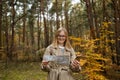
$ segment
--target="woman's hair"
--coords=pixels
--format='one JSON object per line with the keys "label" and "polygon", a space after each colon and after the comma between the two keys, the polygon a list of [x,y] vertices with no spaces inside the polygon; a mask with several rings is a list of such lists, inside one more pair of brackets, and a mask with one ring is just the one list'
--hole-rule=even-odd
{"label": "woman's hair", "polygon": [[65,48],[69,49],[73,48],[72,47],[69,40],[68,35],[68,33],[66,29],[62,27],[60,28],[56,31],[54,39],[52,44],[54,45],[52,46],[58,46],[58,41],[57,40],[58,36],[61,31],[65,31],[64,32],[66,36],[66,39],[64,43]]}

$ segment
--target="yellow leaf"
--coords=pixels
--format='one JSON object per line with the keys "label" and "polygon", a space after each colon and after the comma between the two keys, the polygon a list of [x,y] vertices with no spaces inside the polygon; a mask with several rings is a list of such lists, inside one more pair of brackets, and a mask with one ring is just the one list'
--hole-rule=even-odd
{"label": "yellow leaf", "polygon": [[83,66],[87,61],[88,60],[80,59],[80,65]]}

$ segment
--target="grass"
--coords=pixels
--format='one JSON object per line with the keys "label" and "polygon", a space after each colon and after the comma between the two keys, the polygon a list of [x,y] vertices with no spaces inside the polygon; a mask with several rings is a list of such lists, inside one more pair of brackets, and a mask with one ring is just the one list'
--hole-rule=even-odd
{"label": "grass", "polygon": [[[47,72],[43,72],[40,68],[40,63],[38,62],[20,62],[16,63],[14,62],[10,62],[9,64],[8,62],[6,66],[6,63],[0,63],[0,80],[46,80],[47,78]],[[78,73],[76,74],[77,73],[73,74],[75,79],[78,80],[86,80],[82,78],[84,78],[84,77]]]}
{"label": "grass", "polygon": [[46,80],[47,73],[42,71],[41,71],[40,67],[40,63],[36,62],[32,62],[26,63],[25,62],[21,63],[22,62],[16,63],[11,63],[13,62],[9,63],[8,62],[7,67],[5,63],[0,63],[0,80]]}

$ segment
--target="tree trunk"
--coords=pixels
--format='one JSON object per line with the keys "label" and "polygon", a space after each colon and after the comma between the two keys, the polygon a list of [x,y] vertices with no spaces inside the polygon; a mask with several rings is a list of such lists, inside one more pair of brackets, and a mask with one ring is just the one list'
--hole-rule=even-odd
{"label": "tree trunk", "polygon": [[[8,30],[8,22],[7,11],[5,13],[5,18],[6,24],[5,29],[5,33],[6,45],[6,54],[8,59],[9,59],[9,55],[8,57],[9,53],[9,43]],[[7,59],[6,60],[7,62]]]}
{"label": "tree trunk", "polygon": [[34,42],[34,23],[33,19],[31,20],[30,21],[29,26],[30,24],[30,29],[31,41],[31,45],[33,48]]}
{"label": "tree trunk", "polygon": [[15,7],[14,0],[12,0],[12,4],[11,2],[12,6],[12,24],[11,22],[12,34],[11,43],[9,55],[8,55],[10,60],[12,60],[12,55],[14,48],[14,34],[15,30],[14,32],[15,20]]}
{"label": "tree trunk", "polygon": [[[23,21],[23,37],[22,41],[25,46],[25,39],[26,27],[26,18],[24,16]],[[26,8],[26,1],[24,0],[23,7],[23,14],[27,13],[26,12],[25,10]]]}
{"label": "tree trunk", "polygon": [[0,0],[0,49],[2,46],[2,0]]}
{"label": "tree trunk", "polygon": [[60,26],[59,25],[59,21],[58,16],[59,18],[58,11],[58,0],[56,0],[56,18],[57,30]]}
{"label": "tree trunk", "polygon": [[92,6],[93,10],[94,20],[94,25],[96,29],[95,32],[96,30],[95,34],[96,32],[96,37],[99,38],[100,36],[99,32],[100,34],[99,29],[97,24],[98,22],[97,21],[97,17],[95,7],[95,3],[97,3],[93,0],[92,1],[93,8]]}
{"label": "tree trunk", "polygon": [[[26,43],[25,41],[26,37],[25,39],[26,35],[26,17],[25,17],[21,20],[23,20],[23,32],[22,36],[23,34],[22,38],[23,48],[23,53],[25,53],[25,49]],[[26,11],[26,0],[24,0],[23,3],[23,15],[25,15]]]}
{"label": "tree trunk", "polygon": [[90,0],[85,0],[87,9],[88,23],[89,21],[90,31],[90,36],[93,38],[91,39],[95,39],[95,33],[94,29],[93,16],[91,5]]}
{"label": "tree trunk", "polygon": [[61,14],[61,26],[64,26],[63,17]]}
{"label": "tree trunk", "polygon": [[49,42],[51,43],[53,38],[53,31],[52,22],[52,18],[51,16],[50,25],[50,37],[48,38],[50,38]]}
{"label": "tree trunk", "polygon": [[49,40],[48,37],[49,39],[48,34],[48,30],[46,24],[46,19],[43,11],[43,15],[44,25],[44,30],[45,42],[45,46],[46,48],[49,44]]}
{"label": "tree trunk", "polygon": [[119,25],[120,23],[120,0],[118,0],[118,8],[119,20]]}
{"label": "tree trunk", "polygon": [[119,16],[118,7],[119,7],[117,2],[119,1],[117,0],[112,0],[114,5],[114,11],[115,25],[115,36],[116,46],[117,60],[117,64],[120,65],[120,40],[119,42],[120,34],[120,28],[119,23],[120,25],[119,21],[120,22],[118,18],[119,18]]}
{"label": "tree trunk", "polygon": [[40,48],[40,39],[41,27],[40,29],[41,25],[41,8],[40,10],[40,15],[38,12],[38,19],[37,23],[38,29],[38,41],[37,39],[38,43],[38,51]]}
{"label": "tree trunk", "polygon": [[103,20],[104,22],[108,22],[108,19],[107,14],[108,16],[106,9],[106,0],[103,0]]}
{"label": "tree trunk", "polygon": [[69,31],[68,20],[68,13],[66,0],[65,1],[65,12],[64,10],[65,14],[65,26],[68,32],[69,35]]}
{"label": "tree trunk", "polygon": [[42,10],[41,8],[43,17],[44,25],[44,34],[45,46],[46,48],[49,44],[49,35],[48,37],[49,33],[48,35],[48,29],[46,25],[46,20],[44,12],[44,1],[41,0],[41,6]]}

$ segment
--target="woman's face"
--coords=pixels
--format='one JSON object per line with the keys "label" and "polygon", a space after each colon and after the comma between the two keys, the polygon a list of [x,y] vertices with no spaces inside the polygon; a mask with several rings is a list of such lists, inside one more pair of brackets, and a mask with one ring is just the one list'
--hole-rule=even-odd
{"label": "woman's face", "polygon": [[58,35],[57,40],[59,45],[60,44],[64,44],[64,43],[66,39],[66,35],[64,31],[61,31]]}

